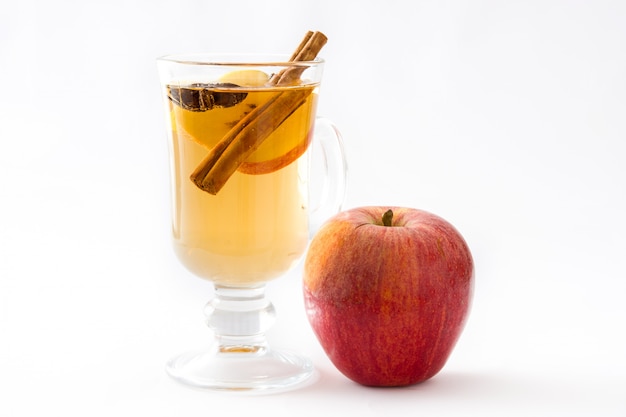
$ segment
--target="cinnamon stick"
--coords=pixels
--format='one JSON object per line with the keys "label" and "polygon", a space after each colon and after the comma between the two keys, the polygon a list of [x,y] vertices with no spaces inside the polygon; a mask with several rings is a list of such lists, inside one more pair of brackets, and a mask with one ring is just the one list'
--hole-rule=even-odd
{"label": "cinnamon stick", "polygon": [[298,56],[301,52],[306,46],[307,43],[313,35],[315,33],[312,31],[308,31],[303,38],[301,42],[295,50],[291,57],[290,57],[289,61],[296,61]]}
{"label": "cinnamon stick", "polygon": [[[260,143],[282,124],[295,110],[303,104],[310,93],[310,89],[300,89],[292,91],[278,93],[264,104],[256,108],[238,122],[219,143],[213,147],[203,162],[194,172],[191,176],[192,181],[200,188],[212,194],[216,194],[237,169],[258,147]],[[262,123],[255,122],[259,117],[263,118]]]}
{"label": "cinnamon stick", "polygon": [[[196,186],[209,193],[215,195],[238,168],[260,145],[277,128],[295,111],[305,102],[312,89],[306,88],[289,90],[277,93],[262,105],[255,108],[237,123],[225,136],[220,142],[216,144],[190,177]],[[291,62],[314,59],[327,41],[327,37],[320,32],[308,32],[290,59]],[[285,69],[271,78],[270,83],[274,85],[283,85],[292,83],[299,78],[305,67],[294,66]]]}
{"label": "cinnamon stick", "polygon": [[[309,32],[305,36],[300,44],[290,59],[291,62],[302,61],[309,61],[314,59],[327,41],[327,37],[321,32]],[[287,85],[298,79],[306,67],[302,66],[292,66],[284,69],[270,79],[270,83],[274,85]]]}

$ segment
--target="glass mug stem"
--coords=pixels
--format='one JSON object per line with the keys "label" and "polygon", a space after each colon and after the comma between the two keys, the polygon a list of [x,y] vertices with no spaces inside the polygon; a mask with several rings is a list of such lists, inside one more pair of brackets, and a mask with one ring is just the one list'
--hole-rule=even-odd
{"label": "glass mug stem", "polygon": [[275,321],[276,313],[272,304],[265,296],[265,285],[254,288],[232,288],[217,285],[215,289],[215,296],[205,307],[206,324],[215,336],[219,353],[257,353],[267,348],[265,333]]}

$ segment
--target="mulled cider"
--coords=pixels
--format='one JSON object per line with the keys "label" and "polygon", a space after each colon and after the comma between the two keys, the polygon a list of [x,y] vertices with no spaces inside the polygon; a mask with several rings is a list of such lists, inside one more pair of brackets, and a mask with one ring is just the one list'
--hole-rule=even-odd
{"label": "mulled cider", "polygon": [[175,251],[182,263],[194,274],[224,286],[248,286],[268,281],[285,273],[304,253],[308,241],[307,149],[313,134],[317,97],[317,85],[302,83],[290,85],[272,85],[269,75],[256,71],[239,71],[216,83],[167,85],[172,130],[173,208],[173,235]]}

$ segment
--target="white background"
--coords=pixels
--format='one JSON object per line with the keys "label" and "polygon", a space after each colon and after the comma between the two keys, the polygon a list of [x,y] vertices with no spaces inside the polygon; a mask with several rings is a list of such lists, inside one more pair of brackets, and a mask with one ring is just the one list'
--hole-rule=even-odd
{"label": "white background", "polygon": [[[252,1],[150,0],[71,1],[3,0],[0,9],[0,400],[0,416],[214,415],[217,411],[231,415],[335,415],[626,416],[626,237],[626,3],[618,0],[433,1]],[[476,290],[469,322],[445,368],[429,382],[402,389],[375,389],[358,386],[339,374],[325,356],[306,323],[300,293],[301,266],[268,287],[278,311],[278,321],[270,333],[271,342],[309,353],[319,370],[320,380],[308,388],[279,395],[243,398],[188,389],[167,378],[163,367],[167,357],[208,341],[201,311],[211,292],[210,284],[189,275],[175,259],[169,244],[169,196],[165,126],[154,58],[171,52],[291,52],[307,29],[324,31],[330,39],[322,54],[327,62],[319,112],[333,119],[343,131],[350,169],[346,208],[365,205],[402,205],[430,210],[452,222],[468,240],[476,262]]]}

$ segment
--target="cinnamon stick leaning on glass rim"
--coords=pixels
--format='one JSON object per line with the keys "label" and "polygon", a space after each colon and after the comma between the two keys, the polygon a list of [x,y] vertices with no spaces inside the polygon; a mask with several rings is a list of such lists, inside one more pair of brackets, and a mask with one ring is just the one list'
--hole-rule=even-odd
{"label": "cinnamon stick leaning on glass rim", "polygon": [[[229,178],[238,168],[260,145],[275,130],[296,110],[305,102],[311,90],[294,89],[279,92],[262,105],[255,108],[238,122],[209,152],[207,156],[190,176],[195,185],[201,189],[213,195],[217,194]],[[328,40],[322,32],[308,32],[292,56],[290,62],[313,60]],[[299,78],[306,67],[294,66],[283,69],[278,73],[273,75],[269,82],[273,85],[289,85]],[[262,123],[257,122],[262,115]]]}

